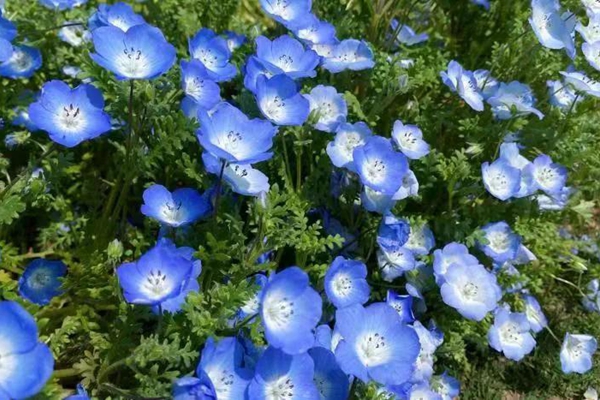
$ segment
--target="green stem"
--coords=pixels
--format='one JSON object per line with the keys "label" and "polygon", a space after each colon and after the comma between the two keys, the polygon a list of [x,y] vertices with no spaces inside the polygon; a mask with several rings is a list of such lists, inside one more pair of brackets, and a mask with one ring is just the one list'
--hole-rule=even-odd
{"label": "green stem", "polygon": [[222,162],[220,171],[216,188],[215,207],[214,212],[214,216],[215,220],[216,220],[218,213],[220,202],[222,183],[225,167],[226,169],[226,162],[224,159]]}
{"label": "green stem", "polygon": [[104,382],[105,378],[106,378],[115,370],[126,364],[126,363],[129,358],[130,357],[125,358],[117,361],[109,365],[105,368],[100,371],[97,378],[97,381],[99,384]]}
{"label": "green stem", "polygon": [[571,282],[562,278],[556,276],[552,274],[549,275],[554,279],[567,285],[572,287],[577,290],[582,297],[586,297],[586,295],[578,286]]}
{"label": "green stem", "polygon": [[287,186],[293,190],[293,182],[291,177],[290,168],[289,157],[284,133],[280,134],[283,148],[284,159],[285,163],[285,174],[287,182]]}
{"label": "green stem", "polygon": [[65,369],[55,370],[52,375],[54,377],[52,378],[61,379],[77,376],[81,375],[80,374],[80,373],[77,369],[73,368],[69,368]]}

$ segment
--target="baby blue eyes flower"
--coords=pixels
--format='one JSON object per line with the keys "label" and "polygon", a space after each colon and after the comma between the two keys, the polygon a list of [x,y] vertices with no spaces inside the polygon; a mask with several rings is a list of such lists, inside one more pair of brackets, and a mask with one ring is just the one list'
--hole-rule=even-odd
{"label": "baby blue eyes flower", "polygon": [[314,363],[314,382],[320,395],[320,400],[347,400],[350,386],[348,377],[340,368],[333,353],[328,348],[320,347],[315,347],[307,351]]}
{"label": "baby blue eyes flower", "polygon": [[568,110],[574,107],[574,103],[580,102],[583,98],[582,96],[578,96],[573,87],[562,82],[557,80],[558,81],[547,81],[548,90],[550,99],[550,104],[554,106],[558,107],[564,110]]}
{"label": "baby blue eyes flower", "polygon": [[443,249],[434,250],[434,259],[433,266],[436,277],[436,281],[439,283],[443,283],[444,277],[449,268],[452,264],[471,265],[475,265],[479,264],[478,259],[470,254],[467,247],[459,243],[454,242],[446,245]]}
{"label": "baby blue eyes flower", "polygon": [[353,153],[356,148],[365,144],[368,137],[372,136],[372,132],[364,122],[358,122],[353,124],[349,123],[341,123],[337,129],[334,140],[328,144],[326,150],[334,166],[341,168],[345,168],[355,173],[356,169],[354,163]]}
{"label": "baby blue eyes flower", "polygon": [[29,106],[28,112],[32,122],[40,129],[45,130],[53,141],[67,147],[73,147],[86,140],[95,138],[111,129],[110,117],[104,110],[104,100],[101,91],[89,84],[84,84],[72,89],[65,82],[53,80],[47,83],[42,87],[41,94],[38,100]]}
{"label": "baby blue eyes flower", "polygon": [[426,224],[421,224],[419,225],[415,224],[411,226],[410,233],[408,240],[405,245],[406,248],[412,251],[415,255],[424,256],[429,254],[431,250],[435,245],[435,239],[431,230]]}
{"label": "baby blue eyes flower", "polygon": [[126,301],[133,304],[158,306],[165,301],[177,297],[187,285],[194,271],[194,261],[190,258],[188,248],[178,249],[170,240],[162,239],[151,249],[144,254],[136,261],[123,264],[117,268],[117,275]]}
{"label": "baby blue eyes flower", "polygon": [[441,396],[430,388],[428,383],[422,382],[412,385],[408,392],[407,400],[442,400]]}
{"label": "baby blue eyes flower", "polygon": [[535,198],[538,204],[540,210],[547,211],[556,211],[564,209],[568,203],[571,196],[574,192],[573,188],[569,187],[564,187],[562,191],[554,194],[550,196],[541,194],[536,196]]}
{"label": "baby blue eyes flower", "polygon": [[444,282],[440,288],[443,301],[448,305],[456,309],[460,314],[466,318],[477,321],[481,321],[489,312],[495,309],[502,295],[501,290],[497,283],[495,275],[489,272],[481,264],[469,264],[471,265],[452,263],[444,275]]}
{"label": "baby blue eyes flower", "polygon": [[491,105],[495,117],[501,120],[509,119],[513,117],[512,111],[513,107],[517,110],[517,116],[526,115],[532,113],[536,115],[539,119],[544,119],[544,114],[535,108],[535,98],[529,86],[516,81],[514,81],[507,84],[502,82],[495,94],[486,101]]}
{"label": "baby blue eyes flower", "polygon": [[486,100],[494,95],[498,88],[500,83],[497,79],[491,76],[490,71],[481,69],[473,72],[473,76],[475,77],[477,84],[478,89],[479,89],[484,100]]}
{"label": "baby blue eyes flower", "polygon": [[460,382],[445,372],[441,375],[433,377],[431,383],[432,389],[442,396],[442,400],[451,400],[459,396],[460,392]]}
{"label": "baby blue eyes flower", "polygon": [[301,42],[289,36],[285,35],[277,38],[272,41],[263,36],[256,37],[256,53],[258,58],[270,73],[274,75],[283,73],[294,79],[306,77],[312,77],[316,76],[315,68],[319,65],[320,59],[317,53],[309,49],[305,49]]}
{"label": "baby blue eyes flower", "polygon": [[342,95],[338,93],[334,87],[319,85],[312,89],[310,93],[304,96],[309,100],[311,113],[316,114],[317,120],[314,126],[318,130],[326,132],[335,132],[340,125],[345,122],[348,112],[346,101]]}
{"label": "baby blue eyes flower", "polygon": [[583,39],[586,43],[591,44],[600,40],[600,8],[598,10],[588,15],[589,19],[588,25],[586,26],[578,22],[575,28],[581,35]]}
{"label": "baby blue eyes flower", "polygon": [[227,30],[223,32],[223,34],[226,40],[228,48],[231,52],[233,52],[240,47],[246,42],[246,36],[242,34],[239,34],[233,31]]}
{"label": "baby blue eyes flower", "polygon": [[486,244],[479,244],[483,252],[497,263],[502,263],[516,259],[519,250],[521,245],[521,239],[519,235],[515,234],[507,223],[503,221],[500,222],[492,223],[485,225],[482,229],[484,236],[488,243]]}
{"label": "baby blue eyes flower", "polygon": [[308,353],[303,353],[295,355],[290,355],[272,347],[268,347],[257,362],[255,375],[249,387],[248,392],[249,399],[256,400],[287,399],[294,400],[320,400],[320,395],[314,380],[315,369],[313,360]]}
{"label": "baby blue eyes flower", "polygon": [[392,215],[387,215],[382,219],[377,236],[377,244],[384,250],[392,250],[395,248],[400,247],[406,244],[409,238],[411,230],[410,226],[406,220],[397,218]]}
{"label": "baby blue eyes flower", "polygon": [[212,80],[208,71],[200,61],[195,60],[188,61],[181,61],[182,81],[182,88],[185,94],[203,108],[209,110],[216,106],[221,101],[220,88],[217,83]]}
{"label": "baby blue eyes flower", "polygon": [[230,63],[231,52],[225,39],[209,29],[203,28],[189,41],[189,51],[193,59],[199,60],[206,68],[210,78],[217,82],[229,81],[237,75],[237,70],[235,66]]}
{"label": "baby blue eyes flower", "polygon": [[390,282],[401,276],[406,272],[412,270],[416,267],[416,261],[413,252],[405,247],[401,246],[389,249],[383,249],[377,252],[377,262],[384,280]]}
{"label": "baby blue eyes flower", "polygon": [[257,119],[249,119],[245,114],[235,107],[227,103],[221,103],[211,115],[200,109],[198,113],[201,124],[200,128],[197,132],[197,137],[202,147],[216,157],[225,162],[244,164],[251,164],[270,159],[274,153],[269,151],[273,145],[273,139],[278,130],[268,121]]}
{"label": "baby blue eyes flower", "polygon": [[145,24],[146,22],[143,17],[135,13],[130,5],[122,2],[119,2],[112,5],[104,4],[100,4],[97,11],[89,18],[88,25],[91,30],[105,26],[112,26],[120,29],[126,33],[133,26]]}
{"label": "baby blue eyes flower", "polygon": [[519,192],[521,185],[521,173],[519,169],[512,166],[507,160],[501,158],[490,164],[486,162],[482,164],[482,175],[484,186],[489,193],[500,200],[504,201],[514,196]]}
{"label": "baby blue eyes flower", "polygon": [[364,145],[356,148],[353,153],[354,160],[357,172],[363,184],[384,194],[391,195],[395,194],[402,185],[402,180],[408,169],[408,162],[405,156],[401,153],[394,151],[390,140],[377,136],[370,136]]}
{"label": "baby blue eyes flower", "polygon": [[435,328],[428,329],[418,321],[415,321],[412,327],[418,336],[421,347],[419,354],[414,364],[414,370],[410,380],[412,382],[416,382],[429,381],[433,375],[434,357],[435,350],[443,343],[443,333]]}
{"label": "baby blue eyes flower", "polygon": [[413,371],[413,366],[421,349],[419,339],[415,331],[402,322],[397,312],[390,306],[384,303],[375,303],[365,308],[361,304],[336,310],[336,327],[342,338],[335,350],[335,356],[342,370],[347,374],[353,375],[365,383],[372,381],[386,385],[400,385],[409,380]]}
{"label": "baby blue eyes flower", "polygon": [[2,16],[2,12],[0,9],[0,37],[10,42],[17,37],[17,29],[14,23],[7,19]]}
{"label": "baby blue eyes flower", "polygon": [[400,295],[395,292],[391,290],[388,290],[386,298],[386,303],[396,310],[401,319],[403,323],[409,324],[414,322],[415,319],[412,308],[413,301],[413,297],[409,295]]}
{"label": "baby blue eyes flower", "polygon": [[2,340],[0,347],[0,358],[2,362],[0,369],[0,395],[4,399],[23,399],[31,397],[40,392],[52,375],[54,364],[53,356],[47,345],[38,341],[38,332],[35,320],[24,308],[14,301],[0,301],[0,336]]}
{"label": "baby blue eyes flower", "polygon": [[270,78],[264,76],[258,76],[256,86],[256,97],[257,103],[262,113],[268,120],[277,125],[284,126],[301,126],[307,119],[310,112],[310,104],[308,100],[299,93],[297,84],[294,80],[284,74],[280,74]]}
{"label": "baby blue eyes flower", "polygon": [[240,313],[242,317],[246,317],[251,315],[255,315],[259,312],[260,308],[260,302],[262,297],[262,293],[268,281],[266,276],[262,274],[257,274],[252,278],[252,282],[257,286],[258,286],[258,290],[254,293],[252,297],[245,302],[240,309]]}
{"label": "baby blue eyes flower", "polygon": [[310,13],[312,5],[312,0],[260,0],[261,7],[270,17],[287,26],[288,25],[294,26],[296,24],[303,18]]}
{"label": "baby blue eyes flower", "polygon": [[11,56],[5,61],[0,64],[0,76],[2,76],[13,79],[24,78],[29,78],[42,66],[42,59],[41,52],[35,48],[23,45],[15,45],[13,47]]}
{"label": "baby blue eyes flower", "polygon": [[62,11],[63,10],[71,9],[77,6],[87,3],[87,0],[38,0],[44,6],[51,9],[58,10]]}
{"label": "baby blue eyes flower", "polygon": [[574,30],[576,23],[576,19],[572,13],[566,12],[561,15],[560,10],[560,5],[558,0],[531,0],[532,11],[532,15],[529,22],[540,43],[544,46],[551,49],[565,49],[570,59],[575,57]]}
{"label": "baby blue eyes flower", "polygon": [[266,339],[270,345],[289,354],[298,354],[304,352],[314,345],[314,335],[312,331],[317,325],[321,317],[322,311],[322,300],[318,293],[310,286],[308,275],[298,267],[291,267],[271,276],[270,280],[265,287],[261,301],[261,315],[265,330]]}
{"label": "baby blue eyes flower", "polygon": [[193,377],[185,377],[179,379],[173,383],[172,395],[174,400],[217,400],[217,396],[213,384],[205,373],[202,373],[199,378]]}
{"label": "baby blue eyes flower", "polygon": [[[258,196],[269,191],[270,186],[267,176],[259,170],[255,169],[249,164],[228,163],[223,170],[223,179],[230,187],[236,193],[247,196]],[[203,152],[202,157],[207,172],[219,176],[221,172],[222,162],[212,154],[207,152]]]}
{"label": "baby blue eyes flower", "polygon": [[542,154],[537,157],[533,162],[532,172],[534,181],[537,187],[549,195],[560,193],[565,186],[567,178],[567,172],[566,168],[556,163],[554,163],[550,157]]}
{"label": "baby blue eyes flower", "polygon": [[178,227],[190,224],[209,215],[212,209],[209,199],[193,189],[189,188],[181,188],[171,192],[162,185],[155,184],[146,189],[143,194],[144,203],[141,207],[142,214],[155,219],[161,223],[173,227]]}
{"label": "baby blue eyes flower", "polygon": [[596,69],[596,70],[600,70],[600,54],[599,56],[600,48],[600,41],[591,44],[587,43],[583,43],[582,50],[586,59],[592,67]]}
{"label": "baby blue eyes flower", "polygon": [[577,91],[596,97],[600,97],[600,82],[588,77],[584,72],[580,71],[560,71],[561,75],[563,75],[566,84],[570,85]]}
{"label": "baby blue eyes flower", "polygon": [[19,280],[18,290],[20,295],[27,300],[35,304],[41,305],[45,305],[49,304],[52,298],[63,294],[61,287],[62,283],[61,279],[66,275],[67,269],[66,265],[61,261],[54,261],[42,259],[37,259],[28,264]]}
{"label": "baby blue eyes flower", "polygon": [[522,313],[512,313],[508,310],[504,308],[499,308],[494,317],[494,323],[488,331],[488,338],[490,346],[496,350],[503,353],[507,358],[515,361],[519,361],[533,350],[536,344],[535,340],[530,332],[530,325],[526,316]]}
{"label": "baby blue eyes flower", "polygon": [[453,91],[458,93],[461,98],[472,108],[476,111],[483,111],[484,107],[482,95],[477,84],[477,80],[471,71],[464,70],[462,66],[456,61],[452,60],[448,65],[447,72],[443,71],[440,73],[443,83]]}
{"label": "baby blue eyes flower", "polygon": [[176,49],[167,42],[161,31],[157,28],[144,24],[131,27],[126,33],[114,26],[99,27],[92,32],[95,53],[90,53],[91,58],[101,66],[114,73],[118,79],[153,79],[167,72],[174,65],[176,58]]}
{"label": "baby blue eyes flower", "polygon": [[331,56],[326,58],[321,66],[332,73],[338,73],[347,69],[355,71],[373,68],[375,64],[373,52],[366,42],[353,39],[348,39],[342,41],[336,45]]}
{"label": "baby blue eyes flower", "polygon": [[253,375],[253,371],[251,369],[244,367],[244,349],[238,339],[233,337],[225,337],[216,344],[213,338],[209,338],[206,342],[201,355],[201,360],[197,368],[197,373],[200,377],[204,372],[208,376],[214,387],[217,399],[222,400],[234,400],[246,398],[246,391]]}
{"label": "baby blue eyes flower", "polygon": [[342,308],[357,304],[364,304],[369,300],[370,292],[370,288],[366,280],[367,274],[367,268],[365,264],[359,261],[351,260],[339,256],[332,262],[325,275],[325,281],[324,286],[327,297],[336,308]]}
{"label": "baby blue eyes flower", "polygon": [[540,332],[548,326],[547,318],[543,312],[539,303],[535,297],[530,295],[524,295],[523,298],[525,305],[525,314],[533,332],[537,333]]}
{"label": "baby blue eyes flower", "polygon": [[597,349],[597,341],[593,336],[582,334],[574,334],[566,333],[561,349],[560,356],[562,371],[567,374],[573,372],[581,374],[585,373],[592,368],[592,359],[593,355]]}
{"label": "baby blue eyes flower", "polygon": [[78,47],[91,40],[91,33],[81,25],[75,25],[73,26],[66,26],[60,29],[58,35],[60,39],[69,44],[75,47]]}
{"label": "baby blue eyes flower", "polygon": [[395,121],[393,128],[392,138],[399,149],[405,156],[412,160],[419,159],[423,157],[429,153],[430,149],[429,145],[422,139],[423,135],[421,129],[414,125],[404,125],[400,120]]}
{"label": "baby blue eyes flower", "polygon": [[294,29],[294,34],[300,39],[306,43],[313,45],[314,44],[335,44],[337,43],[335,26],[325,21],[320,20],[312,14],[308,14],[305,21],[301,24],[302,28]]}
{"label": "baby blue eyes flower", "polygon": [[396,44],[404,44],[410,46],[421,43],[428,40],[429,36],[425,33],[417,34],[412,28],[405,24],[401,24],[399,27],[399,23],[396,19],[392,19],[390,24],[391,32],[391,36],[395,35],[394,39]]}

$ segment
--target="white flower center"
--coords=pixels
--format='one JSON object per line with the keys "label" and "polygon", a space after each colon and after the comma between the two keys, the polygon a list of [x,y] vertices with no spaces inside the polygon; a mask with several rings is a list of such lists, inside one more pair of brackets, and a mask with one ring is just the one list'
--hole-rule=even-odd
{"label": "white flower center", "polygon": [[489,246],[495,251],[500,253],[507,251],[510,246],[511,241],[510,240],[510,236],[505,232],[494,231],[487,234],[486,236],[489,242]]}
{"label": "white flower center", "polygon": [[33,63],[33,59],[30,55],[19,48],[18,47],[14,47],[12,55],[8,63],[12,63],[17,71],[24,71],[30,69]]}
{"label": "white flower center", "polygon": [[345,274],[341,273],[336,275],[333,279],[331,286],[334,293],[337,297],[345,297],[349,295],[352,291],[353,286],[351,278]]}
{"label": "white flower center", "polygon": [[471,301],[475,300],[478,296],[479,292],[479,287],[475,284],[471,282],[467,282],[462,288],[461,292],[464,299]]}
{"label": "white flower center", "polygon": [[521,343],[522,339],[522,335],[517,326],[513,322],[508,322],[500,327],[500,336],[503,342],[511,344],[517,344]]}
{"label": "white flower center", "polygon": [[274,97],[263,101],[262,107],[264,111],[271,119],[275,120],[281,117],[284,112],[284,108],[286,104],[284,100],[279,96]]}
{"label": "white flower center", "polygon": [[129,77],[136,78],[143,77],[148,70],[151,64],[145,55],[140,49],[136,49],[133,47],[125,48],[123,50],[123,54],[118,58],[119,68],[123,73]]}
{"label": "white flower center", "polygon": [[173,202],[168,202],[164,204],[164,205],[161,211],[163,215],[165,220],[171,223],[175,223],[180,221],[182,213],[182,202],[177,203]]}
{"label": "white flower center", "polygon": [[382,180],[385,175],[386,169],[386,165],[382,160],[378,159],[368,160],[365,166],[365,171],[368,178],[372,181],[378,182]]}
{"label": "white flower center", "polygon": [[383,364],[388,361],[390,354],[389,347],[385,337],[376,332],[363,335],[358,341],[357,344],[356,352],[361,362],[366,366],[372,367]]}
{"label": "white flower center", "polygon": [[280,378],[273,382],[267,383],[265,390],[266,400],[291,400],[294,396],[294,384],[291,378],[286,375]]}
{"label": "white flower center", "polygon": [[294,63],[294,59],[290,56],[285,54],[280,56],[279,57],[276,61],[276,65],[280,68],[285,72],[289,72],[293,70]]}
{"label": "white flower center", "polygon": [[71,103],[67,106],[64,106],[62,112],[59,113],[58,117],[58,121],[61,126],[65,130],[73,132],[77,132],[81,130],[86,124],[85,118],[82,114],[80,107],[76,106]]}
{"label": "white flower center", "polygon": [[185,81],[186,85],[185,87],[185,91],[188,95],[192,97],[197,98],[201,97],[205,84],[205,80],[197,77],[192,78],[188,77]]}
{"label": "white flower center", "polygon": [[157,297],[161,297],[168,289],[167,276],[160,270],[151,270],[144,283],[144,287],[146,291],[153,295]]}
{"label": "white flower center", "polygon": [[52,279],[50,274],[48,270],[44,269],[35,270],[27,281],[28,286],[29,286],[33,289],[39,289],[47,287],[50,283]]}
{"label": "white flower center", "polygon": [[294,314],[294,302],[289,300],[286,296],[278,299],[277,298],[272,300],[268,299],[265,303],[266,309],[266,316],[269,322],[273,323],[279,327],[286,327],[288,323]]}

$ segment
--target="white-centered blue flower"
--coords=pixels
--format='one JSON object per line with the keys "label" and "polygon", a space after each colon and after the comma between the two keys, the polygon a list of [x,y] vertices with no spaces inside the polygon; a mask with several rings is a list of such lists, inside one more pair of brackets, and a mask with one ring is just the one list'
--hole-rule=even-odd
{"label": "white-centered blue flower", "polygon": [[[492,107],[492,111],[495,117],[501,120],[511,119],[514,116],[521,116],[533,113],[540,119],[544,119],[544,114],[534,107],[536,100],[530,87],[517,81],[513,81],[509,83],[501,83],[495,94],[486,100]],[[517,112],[513,116],[513,107]]]}
{"label": "white-centered blue flower", "polygon": [[154,184],[145,190],[143,194],[144,203],[141,207],[142,214],[155,219],[163,224],[175,227],[185,226],[209,215],[212,210],[212,206],[210,200],[206,195],[202,195],[194,189],[188,188],[183,188],[177,189],[171,192],[162,185]]}
{"label": "white-centered blue flower", "polygon": [[534,159],[532,171],[533,178],[536,186],[550,196],[561,192],[565,186],[567,178],[567,171],[565,167],[557,163],[554,163],[549,156],[542,154]]}
{"label": "white-centered blue flower", "polygon": [[364,382],[374,381],[386,385],[398,385],[402,384],[410,379],[420,348],[419,338],[413,329],[403,324],[397,312],[390,306],[384,303],[375,303],[365,308],[357,305],[336,310],[336,328],[340,333],[342,338],[336,348],[335,355],[339,365],[345,373],[353,375]]}
{"label": "white-centered blue flower", "polygon": [[565,335],[560,354],[561,365],[563,373],[574,373],[584,374],[592,368],[592,358],[597,349],[597,340],[592,336],[584,334],[574,334],[568,333]]}
{"label": "white-centered blue flower", "polygon": [[419,337],[420,347],[420,352],[414,364],[414,370],[410,380],[412,383],[416,383],[430,380],[434,371],[434,354],[437,349],[443,342],[443,333],[434,326],[430,329],[426,328],[421,322],[415,321],[412,326],[412,327]]}
{"label": "white-centered blue flower", "polygon": [[294,23],[301,19],[311,12],[312,0],[260,0],[261,7],[270,17],[285,25],[294,25]]}
{"label": "white-centered blue flower", "polygon": [[338,255],[334,260],[326,272],[324,282],[324,286],[327,297],[336,308],[341,308],[350,306],[356,304],[364,304],[369,300],[370,292],[370,288],[366,280],[367,274],[367,267],[363,262],[346,259]]}
{"label": "white-centered blue flower", "polygon": [[[269,179],[264,173],[257,169],[253,168],[251,164],[232,163],[228,163],[223,170],[223,181],[236,193],[246,196],[258,196],[268,192],[270,188]],[[215,156],[208,152],[202,152],[202,159],[206,169],[210,173],[220,177],[222,162]]]}
{"label": "white-centered blue flower", "polygon": [[453,242],[444,246],[444,248],[435,250],[433,255],[434,257],[433,266],[437,284],[443,283],[445,275],[451,264],[471,265],[475,265],[479,264],[478,259],[469,253],[468,248],[462,244]]}
{"label": "white-centered blue flower", "polygon": [[442,396],[442,400],[452,400],[458,397],[460,393],[460,382],[445,371],[442,375],[434,376],[431,381],[431,388]]}
{"label": "white-centered blue flower", "polygon": [[373,52],[367,43],[364,41],[353,39],[346,39],[335,45],[331,56],[325,57],[323,62],[322,67],[332,73],[338,73],[347,69],[355,71],[373,68],[375,64]]}
{"label": "white-centered blue flower", "polygon": [[440,289],[443,300],[446,304],[456,309],[460,314],[466,318],[477,321],[481,321],[489,312],[495,309],[502,296],[502,292],[500,287],[497,283],[496,277],[488,271],[480,264],[459,264],[455,263],[450,265],[444,276],[444,282],[441,286]]}
{"label": "white-centered blue flower", "polygon": [[428,154],[430,150],[429,146],[423,139],[423,135],[421,129],[415,125],[404,125],[401,121],[397,120],[394,124],[392,134],[392,139],[401,152],[407,157],[412,160],[421,158]]}
{"label": "white-centered blue flower", "polygon": [[336,38],[336,31],[334,26],[328,22],[320,20],[313,14],[307,14],[304,21],[299,28],[293,30],[295,35],[306,43],[312,44],[335,44],[338,42]]}
{"label": "white-centered blue flower", "polygon": [[499,159],[506,161],[511,166],[518,169],[520,172],[520,183],[518,192],[512,195],[515,197],[520,198],[528,196],[532,194],[536,191],[536,187],[533,176],[533,164],[519,153],[519,147],[517,143],[512,142],[510,143],[503,143],[500,147],[500,154]]}
{"label": "white-centered blue flower", "polygon": [[201,28],[189,42],[189,52],[192,58],[201,62],[205,67],[210,78],[217,82],[229,81],[237,75],[237,68],[230,62],[231,54],[227,42],[223,37],[219,36],[213,31],[206,28]]}
{"label": "white-centered blue flower", "polygon": [[550,80],[547,83],[549,96],[551,105],[558,107],[564,110],[568,110],[576,106],[572,103],[577,103],[584,99],[581,95],[578,96],[572,85],[569,85],[559,80],[554,81]]}
{"label": "white-centered blue flower", "polygon": [[287,35],[284,35],[277,38],[272,41],[263,36],[256,37],[256,56],[270,72],[274,75],[283,73],[294,79],[306,77],[313,77],[317,75],[315,69],[320,61],[318,54],[312,50],[306,49],[301,42]]}
{"label": "white-centered blue flower", "polygon": [[342,123],[337,128],[334,140],[328,144],[326,150],[332,162],[336,167],[345,168],[353,172],[356,171],[353,154],[355,149],[360,146],[364,145],[368,137],[373,135],[366,123],[362,122],[358,122],[353,124],[349,123]]}
{"label": "white-centered blue flower", "polygon": [[[59,38],[65,42],[75,47],[78,47],[91,40],[91,33],[81,25],[72,25],[70,26],[66,26],[60,29],[58,33]],[[70,24],[67,21],[66,25]]]}
{"label": "white-centered blue flower", "polygon": [[265,334],[268,344],[290,354],[299,354],[304,352],[314,345],[314,337],[313,330],[317,325],[322,315],[322,300],[318,293],[310,286],[308,275],[298,267],[291,267],[271,276],[263,291],[260,312],[265,329]]}
{"label": "white-centered blue flower", "polygon": [[453,91],[458,93],[461,98],[472,108],[476,111],[483,111],[484,107],[483,100],[483,96],[478,87],[477,80],[471,71],[464,70],[462,66],[456,61],[453,60],[449,62],[447,70],[440,73],[443,83]]}
{"label": "white-centered blue flower", "polygon": [[61,286],[62,284],[62,279],[66,275],[67,269],[66,265],[60,260],[54,260],[37,259],[29,263],[19,279],[18,292],[22,297],[31,302],[40,305],[45,305],[49,304],[52,298],[62,294]]}
{"label": "white-centered blue flower", "polygon": [[507,223],[503,221],[487,224],[481,228],[487,241],[486,244],[480,243],[479,245],[483,252],[497,263],[503,263],[509,261],[515,260],[521,244],[521,239],[519,235],[515,234]]}
{"label": "white-centered blue flower", "polygon": [[30,78],[42,65],[42,56],[40,51],[36,48],[24,45],[14,45],[9,58],[0,63],[0,76],[6,77],[11,79],[26,78]]}
{"label": "white-centered blue flower", "polygon": [[410,46],[424,42],[428,40],[429,36],[425,33],[421,33],[417,34],[411,27],[403,23],[401,25],[396,19],[392,19],[390,23],[390,32],[391,36],[394,36],[394,41],[396,45],[404,44],[405,45]]}
{"label": "white-centered blue flower", "polygon": [[537,333],[540,332],[548,326],[548,322],[546,317],[539,303],[535,297],[531,295],[524,295],[523,299],[525,306],[525,314],[533,332]]}
{"label": "white-centered blue flower", "polygon": [[409,324],[415,322],[415,317],[413,313],[412,307],[413,303],[413,297],[409,295],[400,295],[395,292],[389,289],[386,296],[386,303],[395,309],[398,314],[403,322]]}
{"label": "white-centered blue flower", "polygon": [[494,323],[490,328],[488,332],[488,338],[490,346],[496,350],[503,353],[507,358],[515,361],[519,361],[533,350],[536,344],[535,340],[530,332],[530,325],[526,316],[522,313],[512,313],[508,310],[501,307],[495,314]]}
{"label": "white-centered blue flower", "polygon": [[416,268],[416,260],[412,251],[405,247],[399,245],[399,247],[383,250],[378,250],[377,255],[377,262],[383,278],[386,281],[390,282],[406,273],[405,272],[410,271]]}
{"label": "white-centered blue flower", "polygon": [[[597,13],[595,12],[588,15],[588,25],[584,26],[581,22],[578,22],[575,28],[581,35],[583,39],[586,43],[591,44],[600,40],[600,6]],[[596,0],[588,0],[590,2],[596,2]],[[582,0],[582,2],[586,1],[586,0]]]}
{"label": "white-centered blue flower", "polygon": [[494,95],[499,87],[500,83],[496,78],[492,77],[489,70],[480,69],[473,72],[473,74],[476,80],[478,88],[479,89],[484,100],[486,100]]}
{"label": "white-centered blue flower", "polygon": [[315,347],[307,351],[314,363],[314,382],[320,396],[320,400],[347,400],[350,388],[348,376],[342,371],[337,362],[334,354],[328,348],[320,347]]}
{"label": "white-centered blue flower", "polygon": [[492,163],[484,162],[481,167],[484,186],[489,193],[500,200],[505,201],[519,193],[521,185],[521,173],[519,169],[514,167],[506,160],[500,158]]}
{"label": "white-centered blue flower", "polygon": [[128,3],[118,2],[112,5],[106,4],[100,4],[97,11],[88,19],[88,25],[91,30],[104,26],[113,26],[120,29],[125,32],[129,30],[133,26],[145,24],[146,22],[142,16],[134,12],[133,9]]}
{"label": "white-centered blue flower", "polygon": [[416,255],[420,256],[424,256],[429,254],[431,250],[435,245],[435,239],[431,230],[428,225],[424,223],[420,224],[415,223],[410,225],[410,232],[408,240],[404,246],[410,250]]}
{"label": "white-centered blue flower", "polygon": [[310,103],[299,91],[297,83],[291,78],[284,74],[280,74],[270,78],[263,75],[257,77],[256,88],[256,96],[257,104],[263,116],[276,125],[285,126],[299,126],[304,124],[310,113]]}
{"label": "white-centered blue flower", "polygon": [[198,60],[193,59],[190,61],[181,61],[182,83],[182,88],[185,94],[196,102],[202,108],[209,110],[216,106],[221,100],[219,85],[211,79],[211,75],[203,64]]}
{"label": "white-centered blue flower", "polygon": [[575,55],[574,31],[577,20],[575,16],[570,12],[560,13],[560,5],[558,0],[531,0],[532,11],[532,15],[529,19],[529,22],[540,43],[545,47],[552,49],[565,49],[569,57],[573,59]]}
{"label": "white-centered blue flower", "polygon": [[405,156],[401,153],[395,151],[390,140],[379,136],[371,136],[366,141],[364,145],[354,149],[353,156],[356,170],[363,184],[373,189],[388,195],[394,195],[402,185],[402,180],[408,169],[408,162]]}
{"label": "white-centered blue flower", "polygon": [[596,97],[600,97],[600,82],[587,76],[584,71],[560,71],[561,75],[563,75],[566,84],[571,85],[576,91],[581,92]]}
{"label": "white-centered blue flower", "polygon": [[402,179],[402,184],[396,193],[392,196],[392,200],[398,201],[410,197],[414,197],[418,196],[419,187],[419,183],[413,171],[409,169]]}
{"label": "white-centered blue flower", "polygon": [[336,88],[329,86],[317,85],[309,93],[304,95],[309,101],[310,105],[310,111],[315,114],[317,119],[315,124],[315,128],[321,131],[328,132],[335,132],[341,123],[345,123],[348,112],[347,104],[343,96],[337,92]]}

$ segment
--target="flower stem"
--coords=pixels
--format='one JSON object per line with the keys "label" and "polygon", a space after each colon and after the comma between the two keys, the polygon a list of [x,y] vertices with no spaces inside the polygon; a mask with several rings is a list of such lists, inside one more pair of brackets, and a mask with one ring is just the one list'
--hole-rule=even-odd
{"label": "flower stem", "polygon": [[222,162],[218,180],[216,188],[215,204],[214,213],[214,217],[216,220],[218,213],[219,207],[221,194],[222,182],[223,177],[225,168],[226,166],[226,162],[224,159]]}

